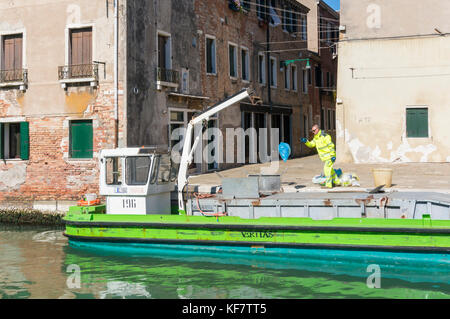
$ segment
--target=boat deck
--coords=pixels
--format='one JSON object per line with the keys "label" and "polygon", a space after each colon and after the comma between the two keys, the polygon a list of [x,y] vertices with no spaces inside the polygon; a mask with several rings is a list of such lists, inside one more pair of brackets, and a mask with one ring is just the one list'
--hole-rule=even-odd
{"label": "boat deck", "polygon": [[315,219],[332,219],[337,217],[350,218],[365,218],[413,219],[450,220],[450,196],[442,193],[426,192],[398,192],[373,194],[357,192],[334,192],[324,193],[320,192],[314,193],[300,192],[296,193],[276,193],[272,195],[255,198],[237,198],[232,196],[220,194],[188,198],[187,207],[188,214],[197,215],[203,215],[225,213],[229,216],[238,216],[242,218],[277,217],[309,217]]}

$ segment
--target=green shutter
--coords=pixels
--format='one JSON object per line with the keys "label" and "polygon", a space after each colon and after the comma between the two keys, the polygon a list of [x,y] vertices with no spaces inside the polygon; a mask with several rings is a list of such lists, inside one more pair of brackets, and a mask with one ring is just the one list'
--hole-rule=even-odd
{"label": "green shutter", "polygon": [[3,133],[3,127],[4,127],[3,123],[0,123],[0,159],[3,159],[4,157],[4,147],[3,138],[4,140]]}
{"label": "green shutter", "polygon": [[29,160],[29,123],[27,122],[21,122],[20,125],[20,158],[23,160]]}
{"label": "green shutter", "polygon": [[411,108],[406,110],[407,111],[406,115],[407,137],[412,138],[419,138],[428,137],[428,108]]}
{"label": "green shutter", "polygon": [[93,135],[92,120],[80,120],[78,121],[72,121],[70,135],[71,141],[70,145],[71,155],[72,158],[93,158]]}

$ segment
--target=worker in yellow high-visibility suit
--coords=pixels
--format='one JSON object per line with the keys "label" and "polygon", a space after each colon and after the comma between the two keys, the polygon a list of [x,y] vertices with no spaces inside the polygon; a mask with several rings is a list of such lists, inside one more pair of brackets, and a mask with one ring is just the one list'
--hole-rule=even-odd
{"label": "worker in yellow high-visibility suit", "polygon": [[333,166],[336,159],[336,155],[335,146],[332,140],[330,135],[321,130],[317,124],[312,127],[312,131],[314,135],[313,141],[309,141],[305,138],[300,139],[307,147],[312,148],[316,147],[318,154],[320,158],[324,163],[324,173],[326,180],[324,187],[331,188],[335,185],[340,185],[341,183],[334,170]]}

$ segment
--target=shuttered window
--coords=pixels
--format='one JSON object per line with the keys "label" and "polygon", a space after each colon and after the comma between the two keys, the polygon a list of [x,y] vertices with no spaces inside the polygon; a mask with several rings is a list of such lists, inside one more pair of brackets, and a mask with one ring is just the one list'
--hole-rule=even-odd
{"label": "shuttered window", "polygon": [[70,31],[70,65],[83,65],[92,64],[92,28],[84,28],[80,29],[74,29]]}
{"label": "shuttered window", "polygon": [[23,37],[21,33],[16,35],[7,35],[3,37],[2,50],[2,62],[1,66],[2,70],[18,70],[22,69],[22,39]]}
{"label": "shuttered window", "polygon": [[93,131],[92,120],[76,120],[70,122],[70,158],[93,158]]}
{"label": "shuttered window", "polygon": [[406,108],[406,116],[407,138],[424,138],[428,137],[428,108]]}
{"label": "shuttered window", "polygon": [[18,122],[16,123],[0,123],[0,159],[16,159],[29,160],[29,122]]}

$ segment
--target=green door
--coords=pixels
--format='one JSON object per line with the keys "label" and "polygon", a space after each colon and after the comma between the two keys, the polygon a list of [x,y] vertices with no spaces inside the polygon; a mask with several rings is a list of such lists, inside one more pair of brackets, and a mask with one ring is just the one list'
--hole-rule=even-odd
{"label": "green door", "polygon": [[70,148],[70,154],[71,158],[93,158],[93,133],[92,120],[78,120],[76,121],[72,121],[70,127],[70,141],[71,139]]}

